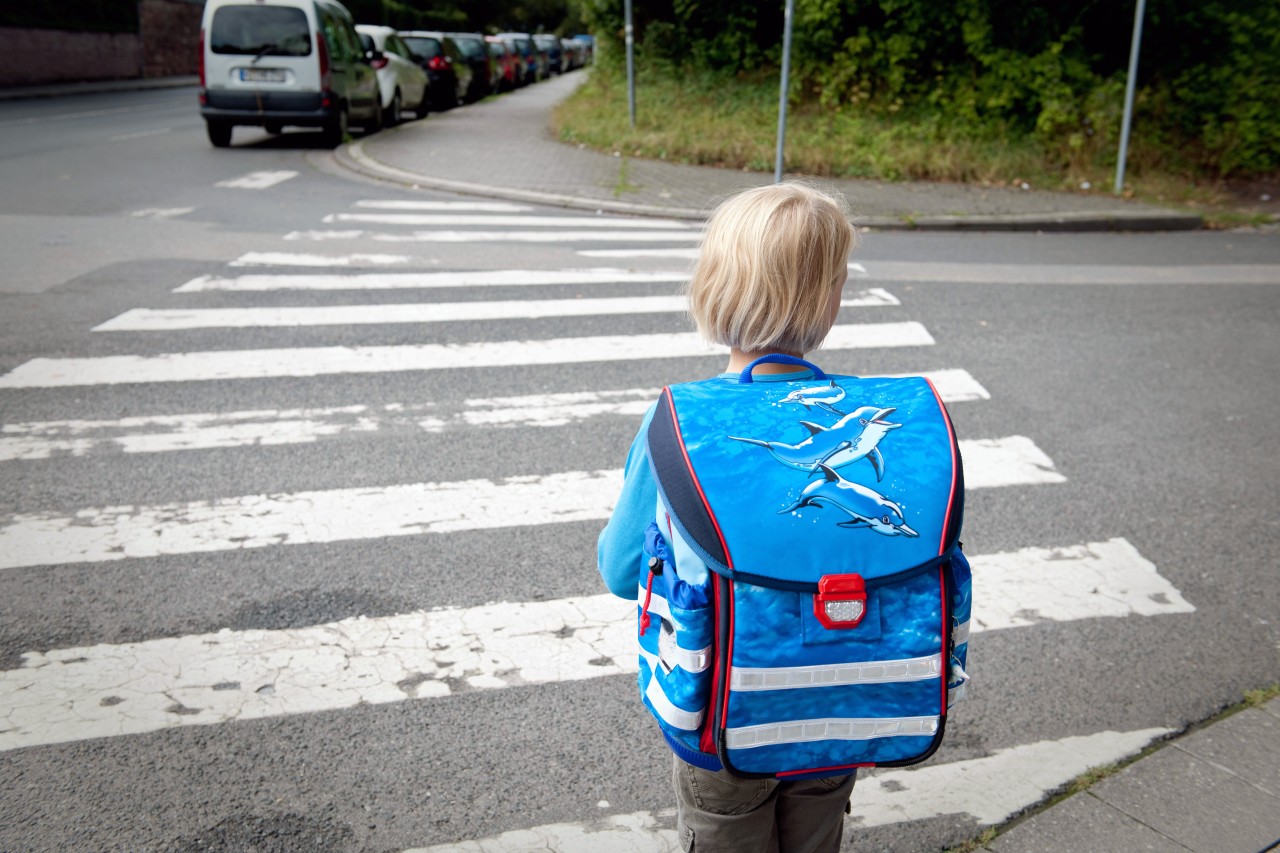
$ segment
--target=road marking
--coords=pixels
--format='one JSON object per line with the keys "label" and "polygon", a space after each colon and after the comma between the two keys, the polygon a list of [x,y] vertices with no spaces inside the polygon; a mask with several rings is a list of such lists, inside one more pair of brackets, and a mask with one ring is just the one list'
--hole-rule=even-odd
{"label": "road marking", "polygon": [[192,212],[195,208],[187,207],[181,208],[149,208],[132,211],[130,215],[136,218],[142,218],[165,219],[180,216]]}
{"label": "road marking", "polygon": [[1015,482],[1022,484],[1048,484],[1065,482],[1066,478],[1055,470],[1051,459],[1035,445],[1031,439],[1023,436],[1012,436],[1006,438],[990,440],[961,440],[960,444],[965,474],[965,486],[970,489]]}
{"label": "road marking", "polygon": [[[55,513],[23,513],[12,515],[0,529],[0,569],[115,560],[325,542],[355,540],[607,519],[622,482],[619,469],[508,477],[497,480],[472,480],[239,496],[212,500],[141,506],[111,506],[80,509],[66,516]],[[988,442],[985,461],[995,460],[992,473],[971,465],[965,470],[969,490],[1047,483],[1042,467],[1001,460],[1000,444],[1008,443],[1007,455],[1025,456],[1034,447],[1025,437]],[[961,441],[962,453],[970,448]]]}
{"label": "road marking", "polygon": [[581,256],[596,258],[623,258],[646,257],[692,260],[698,258],[699,248],[635,248],[633,249],[579,250],[575,253]]}
{"label": "road marking", "polygon": [[[197,309],[133,309],[95,327],[92,331],[167,331],[202,328],[238,328],[457,322],[482,320],[625,315],[657,313],[682,313],[688,310],[688,300],[684,295],[586,299],[526,300],[477,302]],[[881,307],[901,304],[890,294],[879,288],[858,292],[840,302],[842,307]]]}
{"label": "road marking", "polygon": [[[844,833],[852,838],[860,829],[938,818],[967,818],[981,827],[998,825],[1055,792],[1086,771],[1123,760],[1173,731],[1164,727],[1122,732],[1108,731],[999,749],[984,757],[904,769],[873,770],[860,772]],[[682,849],[675,828],[675,809],[609,815],[587,822],[551,824],[511,831],[487,838],[413,848],[403,853],[531,853],[536,850],[560,853],[596,853],[600,851],[625,851],[629,853],[677,853]]]}
{"label": "road marking", "polygon": [[437,211],[447,210],[500,213],[511,213],[533,211],[533,207],[506,202],[425,201],[408,200],[359,200],[353,205],[358,208],[388,210]]}
{"label": "road marking", "polygon": [[[533,366],[724,355],[728,349],[707,345],[696,333],[669,333],[455,344],[290,348],[169,353],[155,356],[130,355],[83,358],[36,358],[0,377],[0,389],[273,378],[519,366]],[[923,325],[912,322],[834,326],[823,345],[825,350],[928,346],[935,342]]]}
{"label": "road marking", "polygon": [[364,213],[333,213],[325,216],[321,221],[326,224],[355,223],[419,226],[466,226],[517,227],[531,226],[553,228],[597,228],[682,231],[700,233],[701,229],[678,220],[650,219],[627,219],[618,217],[598,218],[588,216],[538,216],[482,214]]}
{"label": "road marking", "polygon": [[379,242],[427,242],[454,243],[487,242],[542,243],[567,242],[685,242],[701,239],[701,231],[603,231],[595,232],[583,230],[533,231],[420,231],[397,233],[371,232],[356,230],[311,230],[288,232],[283,239],[320,241],[335,240],[371,240]]}
{"label": "road marking", "polygon": [[[328,437],[361,432],[421,430],[430,433],[468,427],[557,427],[603,416],[640,418],[661,392],[657,387],[471,399],[449,409],[434,403],[392,403],[377,407],[362,405],[307,409],[259,410],[128,417],[116,420],[68,420],[4,424],[0,429],[0,462],[107,453],[144,453],[267,445],[312,443]],[[946,403],[989,399],[989,392],[964,369],[925,372]]]}
{"label": "road marking", "polygon": [[279,171],[265,171],[253,172],[237,178],[218,182],[214,186],[228,188],[252,189],[256,190],[268,188],[297,176],[299,172],[284,170]]}
{"label": "road marking", "polygon": [[934,262],[867,261],[865,273],[850,270],[850,277],[889,282],[936,282],[1025,284],[1280,284],[1280,264],[1190,265],[1087,265],[993,264]]}
{"label": "road marking", "polygon": [[338,256],[330,256],[313,254],[270,252],[249,252],[228,264],[233,267],[256,266],[293,266],[316,267],[377,266],[404,264],[411,260],[410,256],[379,254],[354,254]]}
{"label": "road marking", "polygon": [[[7,727],[0,731],[0,750],[193,725],[203,725],[410,700],[442,698],[463,690],[493,689],[634,674],[638,668],[634,636],[635,602],[605,594],[537,602],[498,603],[371,618],[361,616],[309,627],[275,630],[254,629],[24,653],[21,668],[0,672],[0,690]],[[1024,609],[1040,621],[1066,622],[1093,618],[1187,614],[1195,609],[1124,539],[1060,549],[1029,548],[1005,554],[973,557],[976,605],[972,633],[1032,624],[1014,613]],[[984,787],[963,786],[978,803],[991,793]]]}
{"label": "road marking", "polygon": [[150,130],[118,135],[110,137],[108,141],[113,142],[129,141],[137,139],[145,138],[168,134],[173,130],[170,128],[159,128]]}
{"label": "road marking", "polygon": [[541,270],[514,269],[438,272],[293,275],[254,274],[232,277],[202,276],[187,282],[172,292],[179,293],[219,291],[334,290],[374,290],[464,287],[652,283],[682,283],[688,280],[688,273],[683,271],[639,272],[610,268]]}

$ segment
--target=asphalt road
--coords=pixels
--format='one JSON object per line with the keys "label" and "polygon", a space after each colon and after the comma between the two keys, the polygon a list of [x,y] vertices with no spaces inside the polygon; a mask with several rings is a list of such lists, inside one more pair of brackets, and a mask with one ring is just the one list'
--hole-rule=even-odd
{"label": "asphalt road", "polygon": [[[643,351],[619,360],[592,360],[600,341],[688,331],[672,310],[570,314],[560,303],[531,316],[508,304],[672,296],[685,261],[661,257],[602,258],[581,252],[643,248],[647,243],[392,242],[337,236],[353,213],[390,213],[384,202],[441,203],[444,217],[514,215],[511,232],[558,229],[548,218],[574,216],[628,230],[628,220],[531,207],[503,213],[465,208],[478,200],[379,185],[342,173],[312,134],[238,132],[232,150],[209,148],[189,89],[0,104],[0,412],[0,850],[394,851],[482,839],[539,826],[547,838],[633,819],[655,823],[635,836],[663,850],[670,766],[625,668],[605,655],[548,677],[538,665],[594,625],[537,628],[536,608],[603,593],[592,559],[602,509],[581,498],[599,473],[620,468],[647,389],[719,371],[720,356]],[[987,445],[992,483],[969,492],[964,540],[994,611],[971,645],[972,694],[950,720],[946,745],[924,770],[860,781],[846,850],[929,851],[959,842],[1004,814],[916,801],[909,820],[876,803],[962,767],[979,768],[1056,743],[1085,754],[1108,732],[1142,743],[1205,718],[1255,688],[1280,682],[1280,532],[1274,510],[1280,473],[1280,243],[1273,234],[1206,232],[1174,235],[867,235],[845,296],[876,288],[878,304],[844,307],[839,324],[921,324],[931,345],[833,348],[816,358],[833,373],[963,372],[983,393],[959,393],[950,406],[960,437]],[[384,660],[328,699],[321,689],[399,636],[396,617],[444,608],[473,622],[422,651],[435,668]],[[324,279],[320,276],[577,270],[616,268],[600,282],[446,286],[441,279]],[[319,676],[289,674],[320,663],[336,624],[357,617],[383,634]],[[191,329],[164,315],[152,329],[93,330],[133,310],[229,313]],[[241,326],[243,309],[336,308],[333,313]],[[1014,794],[1014,772],[998,775],[981,797],[1025,808],[1040,792]],[[448,368],[407,364],[431,346],[448,345],[472,361]],[[534,660],[512,665],[498,643],[513,632]],[[374,347],[394,364],[373,370],[342,359]],[[462,313],[445,323],[409,319],[420,306]],[[563,339],[581,339],[554,363],[528,364]],[[358,309],[392,305],[389,316],[356,323]],[[415,500],[434,521],[396,521]],[[1004,470],[1009,452],[1028,444],[1036,452]],[[405,234],[428,227],[384,222],[378,230]],[[220,357],[213,379],[188,373]],[[620,849],[605,835],[579,849]],[[281,369],[294,350],[307,369]],[[1151,584],[1135,594],[1129,569]],[[1079,611],[1054,607],[1080,593]]]}

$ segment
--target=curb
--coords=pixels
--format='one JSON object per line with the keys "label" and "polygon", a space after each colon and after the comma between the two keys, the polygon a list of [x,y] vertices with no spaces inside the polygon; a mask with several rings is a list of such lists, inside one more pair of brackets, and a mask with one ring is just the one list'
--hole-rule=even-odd
{"label": "curb", "polygon": [[193,76],[153,78],[149,79],[127,79],[29,86],[0,89],[0,101],[49,98],[68,96],[126,91],[189,87],[199,85],[199,77]]}
{"label": "curb", "polygon": [[[1150,211],[1078,211],[1056,213],[911,216],[855,216],[854,223],[861,227],[874,230],[934,232],[995,231],[1012,232],[1163,232],[1197,230],[1204,228],[1202,216],[1187,213]],[[711,211],[679,207],[669,207],[604,199],[594,199],[544,192],[457,181],[413,173],[378,161],[363,151],[363,140],[341,145],[334,152],[334,160],[345,169],[367,177],[410,187],[434,189],[513,201],[522,201],[574,209],[697,221],[704,221]]]}

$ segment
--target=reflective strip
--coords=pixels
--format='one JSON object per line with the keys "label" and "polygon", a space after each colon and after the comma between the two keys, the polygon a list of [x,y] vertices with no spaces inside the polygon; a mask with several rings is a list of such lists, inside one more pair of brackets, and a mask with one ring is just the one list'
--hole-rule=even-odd
{"label": "reflective strip", "polygon": [[689,712],[674,705],[662,690],[657,675],[657,659],[642,650],[641,655],[649,665],[652,675],[644,694],[657,715],[670,726],[683,731],[696,731],[704,718],[705,711]]}
{"label": "reflective strip", "polygon": [[942,670],[941,654],[902,660],[860,662],[829,665],[769,668],[733,667],[731,678],[731,690],[738,691],[776,690],[844,685],[917,681],[940,677]]}
{"label": "reflective strip", "polygon": [[[669,611],[665,597],[655,590],[652,595],[649,602],[648,611],[670,621],[674,621]],[[638,593],[637,608],[641,607],[644,603],[647,590],[646,584],[642,583],[638,586]],[[659,582],[656,577],[653,585],[657,586]]]}
{"label": "reflective strip", "polygon": [[908,736],[931,736],[937,733],[939,722],[938,716],[894,718],[842,718],[807,720],[726,729],[726,745],[732,749],[745,749],[764,746],[832,740],[866,740],[885,737]]}
{"label": "reflective strip", "polygon": [[970,630],[970,621],[966,620],[965,622],[953,628],[952,635],[952,641],[953,647],[967,643],[969,638]]}

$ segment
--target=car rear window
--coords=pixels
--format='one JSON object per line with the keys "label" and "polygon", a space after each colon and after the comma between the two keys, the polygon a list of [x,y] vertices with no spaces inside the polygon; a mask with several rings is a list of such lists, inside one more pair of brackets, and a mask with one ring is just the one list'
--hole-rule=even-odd
{"label": "car rear window", "polygon": [[478,39],[464,38],[459,37],[455,40],[465,55],[471,58],[483,58],[486,54],[485,48],[482,41]]}
{"label": "car rear window", "polygon": [[291,56],[308,56],[311,52],[311,39],[307,17],[301,8],[258,5],[220,6],[214,13],[210,36],[210,49],[217,54]]}
{"label": "car rear window", "polygon": [[442,46],[436,39],[419,37],[411,37],[405,36],[404,41],[414,53],[426,59],[430,59],[442,55]]}

